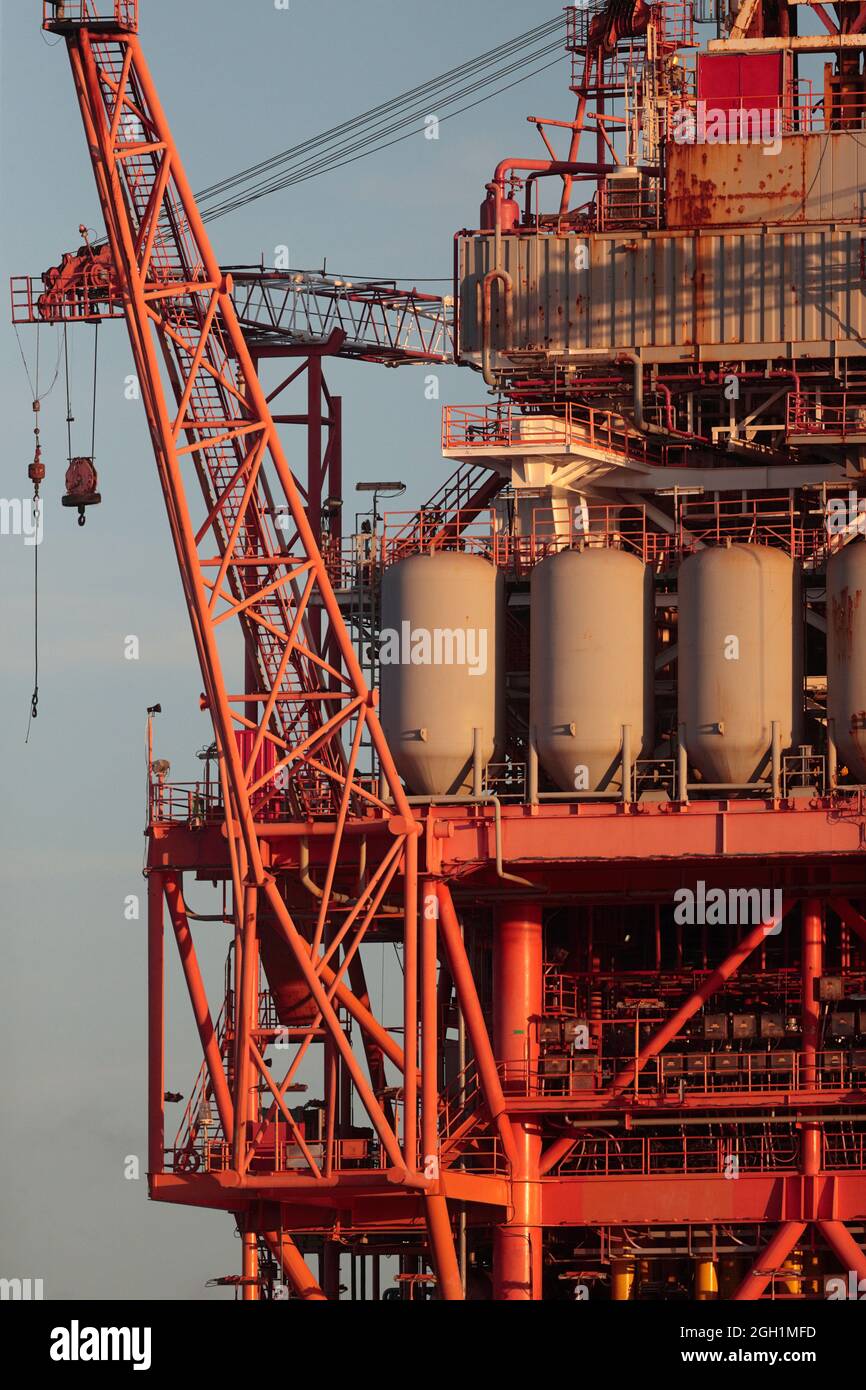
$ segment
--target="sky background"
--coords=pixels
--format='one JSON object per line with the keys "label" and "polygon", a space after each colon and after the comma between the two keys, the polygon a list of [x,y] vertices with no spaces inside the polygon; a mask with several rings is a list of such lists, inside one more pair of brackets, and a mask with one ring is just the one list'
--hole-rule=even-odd
{"label": "sky background", "polygon": [[[209,724],[198,708],[199,676],[141,405],[124,397],[125,377],[134,370],[123,324],[102,329],[96,457],[103,500],[82,531],[60,506],[66,453],[62,373],[42,411],[46,538],[39,549],[41,658],[39,717],[24,747],[33,671],[33,556],[21,537],[0,536],[0,903],[2,907],[0,1053],[0,1277],[44,1278],[47,1298],[182,1299],[232,1296],[203,1288],[208,1279],[239,1271],[240,1254],[230,1217],[147,1203],[145,1181],[124,1180],[126,1156],[145,1158],[145,924],[124,920],[124,900],[138,893],[144,909],[145,709],[160,700],[157,753],[170,759],[177,781],[197,776],[196,751],[210,741]],[[559,5],[529,6],[519,0],[292,0],[288,13],[266,0],[141,0],[143,44],[192,184],[200,189],[435,76],[559,12]],[[381,154],[268,198],[213,225],[214,248],[223,264],[272,261],[275,246],[289,245],[294,266],[345,274],[431,280],[450,276],[454,230],[476,224],[485,184],[504,155],[537,155],[542,147],[524,114],[573,117],[565,55],[556,68],[441,126],[438,142],[414,137]],[[0,287],[12,274],[39,274],[80,244],[79,223],[103,231],[66,56],[41,33],[39,0],[0,0]],[[341,362],[329,374],[330,387],[343,395],[346,513],[355,513],[354,482],[383,476],[408,482],[407,506],[421,502],[452,469],[439,455],[440,405],[484,400],[480,377],[443,369],[440,402],[425,399],[424,372]],[[1,498],[26,498],[33,445],[30,391],[6,310],[0,334]],[[170,1028],[167,1087],[187,1095],[201,1061],[181,977],[169,952]],[[78,328],[72,338],[74,452],[89,452],[92,329]],[[210,986],[220,980],[226,938],[204,927],[196,938]],[[58,338],[42,336],[42,390],[54,374]],[[140,661],[124,660],[124,638],[139,637]],[[36,330],[20,331],[32,371]],[[193,888],[193,907],[208,911],[204,890]],[[288,434],[289,462],[299,450]]]}

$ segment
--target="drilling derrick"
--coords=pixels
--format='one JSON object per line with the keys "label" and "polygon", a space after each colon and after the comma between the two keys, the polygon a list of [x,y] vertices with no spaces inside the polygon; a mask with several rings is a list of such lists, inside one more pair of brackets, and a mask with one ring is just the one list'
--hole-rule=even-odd
{"label": "drilling derrick", "polygon": [[[863,867],[866,676],[864,245],[859,171],[866,124],[866,4],[845,0],[833,7],[741,0],[709,28],[691,0],[594,0],[563,15],[575,119],[530,116],[544,153],[502,157],[485,185],[479,223],[456,234],[454,304],[393,286],[219,266],[138,41],[136,0],[46,4],[46,28],[65,37],[107,233],[42,279],[13,283],[13,318],[34,323],[126,318],[215,739],[215,778],[179,785],[151,758],[148,837],[149,1175],[151,1198],[231,1213],[243,1237],[243,1298],[268,1297],[276,1277],[299,1299],[336,1299],[347,1267],[353,1296],[381,1296],[384,1261],[398,1261],[397,1297],[516,1300],[825,1298],[828,1279],[866,1278],[866,888]],[[324,384],[323,361],[337,355],[380,366],[453,360],[489,389],[485,403],[444,407],[441,452],[456,468],[429,501],[350,538],[339,523],[341,409]],[[204,1056],[176,1135],[166,1128],[165,937],[175,937]],[[222,997],[209,997],[195,951],[191,883],[220,884],[228,955]],[[273,415],[258,370],[271,357],[293,357],[309,388],[305,415]],[[369,984],[396,949],[401,992],[377,1018]],[[307,430],[306,484],[289,469],[277,424]]]}

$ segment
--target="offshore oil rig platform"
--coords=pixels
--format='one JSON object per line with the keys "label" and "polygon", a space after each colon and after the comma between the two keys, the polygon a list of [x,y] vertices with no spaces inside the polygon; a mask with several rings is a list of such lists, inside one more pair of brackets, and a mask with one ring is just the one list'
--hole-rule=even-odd
{"label": "offshore oil rig platform", "polygon": [[[564,12],[572,94],[553,117],[531,116],[539,146],[479,172],[480,218],[454,238],[454,299],[276,270],[228,271],[218,263],[138,39],[137,0],[46,3],[45,28],[65,39],[107,231],[40,279],[12,283],[16,323],[127,322],[215,738],[206,778],[180,784],[152,757],[147,835],[150,1197],[229,1213],[242,1233],[243,1267],[232,1276],[244,1299],[383,1297],[383,1260],[400,1261],[391,1297],[446,1300],[823,1299],[866,1278],[866,227],[866,3],[741,0],[708,17],[690,0],[593,0]],[[330,357],[396,365],[457,361],[486,403],[444,407],[441,450],[454,468],[435,496],[348,536],[342,520],[341,403],[325,382]],[[176,942],[203,1050],[179,1127],[166,1123],[165,940]],[[222,930],[227,952],[223,987],[207,992],[193,938]],[[82,513],[99,498],[93,460],[74,459],[65,500]],[[397,952],[401,992],[376,1009],[374,983]],[[219,912],[193,913],[196,885],[217,884]],[[261,386],[263,363],[292,358],[277,389]],[[305,410],[282,410],[281,391],[306,385]],[[293,474],[280,437],[284,427],[303,440]]]}

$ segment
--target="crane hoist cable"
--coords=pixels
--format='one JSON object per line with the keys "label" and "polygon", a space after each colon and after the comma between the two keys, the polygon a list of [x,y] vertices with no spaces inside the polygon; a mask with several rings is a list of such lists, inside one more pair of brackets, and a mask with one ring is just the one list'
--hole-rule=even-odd
{"label": "crane hoist cable", "polygon": [[40,324],[36,327],[35,381],[31,373],[16,324],[15,333],[32,400],[32,410],[35,417],[34,433],[35,439],[34,458],[28,468],[28,477],[34,487],[31,518],[34,561],[34,686],[30,704],[30,711],[25,742],[29,742],[32,722],[38,715],[39,687],[39,653],[38,630],[39,606],[39,575],[38,562],[42,505],[40,492],[45,476],[45,467],[42,461],[40,418],[42,401],[50,395],[58,379],[60,370],[60,346],[52,379],[46,390],[40,393],[41,347]]}
{"label": "crane hoist cable", "polygon": [[66,473],[66,491],[62,500],[62,506],[77,509],[79,527],[86,525],[86,508],[101,503],[101,497],[98,491],[98,477],[95,466],[95,454],[99,340],[99,319],[94,322],[94,339],[91,444],[91,455],[74,455],[72,429],[76,419],[72,411],[68,338],[67,325],[64,329],[64,353],[66,372],[67,425],[68,466]]}
{"label": "crane hoist cable", "polygon": [[[41,401],[39,393],[40,363],[40,343],[39,328],[37,329],[35,384],[31,383],[33,400],[32,405],[35,417],[34,435],[36,440],[34,458],[28,470],[28,475],[33,484],[34,490],[32,509],[34,564],[34,616],[33,629],[34,651],[34,681],[25,744],[29,741],[33,721],[38,717],[39,687],[39,571],[38,567],[39,545],[39,529],[41,517],[41,507],[40,488],[45,476],[45,469],[41,456],[41,438],[40,423]],[[22,350],[22,356],[29,382],[30,376]]]}

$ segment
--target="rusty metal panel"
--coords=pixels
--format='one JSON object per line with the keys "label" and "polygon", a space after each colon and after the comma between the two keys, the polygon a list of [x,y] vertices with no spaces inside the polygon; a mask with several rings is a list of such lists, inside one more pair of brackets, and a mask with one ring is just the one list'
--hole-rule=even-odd
{"label": "rusty metal panel", "polygon": [[[494,293],[493,342],[494,350],[577,358],[640,350],[648,358],[688,354],[691,348],[717,350],[723,357],[735,349],[752,358],[832,344],[862,356],[866,322],[859,227],[820,227],[747,228],[730,231],[608,233],[589,236],[503,236],[502,263],[514,285],[512,342],[504,342],[504,320],[498,290]],[[462,356],[480,365],[481,346],[476,301],[481,283],[493,264],[493,238],[469,235],[460,242]],[[575,256],[585,250],[589,266],[582,268]]]}
{"label": "rusty metal panel", "polygon": [[667,224],[670,229],[762,223],[780,224],[859,220],[863,212],[866,183],[866,148],[858,132],[837,131],[785,136],[779,149],[746,143],[694,144],[669,143],[667,150],[668,171]]}

